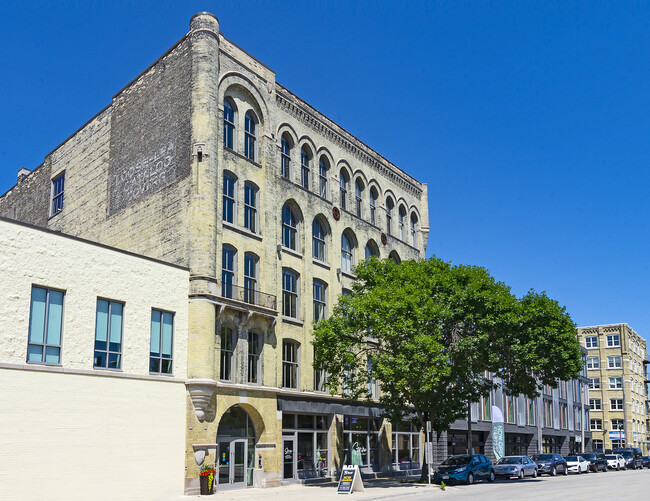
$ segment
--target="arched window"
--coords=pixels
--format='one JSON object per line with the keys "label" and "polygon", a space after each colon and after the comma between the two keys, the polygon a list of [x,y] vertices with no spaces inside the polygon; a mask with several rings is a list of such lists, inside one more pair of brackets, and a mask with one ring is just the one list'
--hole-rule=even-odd
{"label": "arched window", "polygon": [[306,189],[310,190],[311,161],[311,155],[309,151],[306,147],[301,147],[301,186]]}
{"label": "arched window", "polygon": [[362,179],[357,179],[355,183],[355,187],[356,215],[360,218],[362,218],[363,196],[364,186]]}
{"label": "arched window", "polygon": [[354,241],[351,235],[347,231],[342,234],[341,241],[341,267],[342,271],[350,273],[352,272],[352,268],[354,261]]}
{"label": "arched window", "polygon": [[257,293],[258,259],[254,254],[246,253],[244,257],[244,301],[253,304],[258,304]]}
{"label": "arched window", "polygon": [[223,246],[222,251],[222,297],[233,298],[233,286],[235,282],[235,262],[236,250],[229,246]]}
{"label": "arched window", "polygon": [[376,210],[378,195],[378,193],[375,187],[370,188],[370,223],[377,226]]}
{"label": "arched window", "polygon": [[232,369],[233,363],[234,350],[236,342],[236,337],[231,327],[222,326],[220,339],[221,343],[220,354],[220,379],[226,381],[232,381],[233,371]]}
{"label": "arched window", "polygon": [[257,218],[258,214],[257,212],[258,200],[257,202],[258,194],[258,190],[252,183],[246,182],[244,189],[244,224],[245,228],[256,234],[258,225]]}
{"label": "arched window", "polygon": [[287,134],[284,134],[281,139],[281,176],[290,179],[291,161],[291,153],[292,143],[290,139]]}
{"label": "arched window", "polygon": [[248,111],[245,116],[245,149],[244,153],[245,157],[255,162],[256,158],[257,125],[256,121],[252,112]]}
{"label": "arched window", "polygon": [[394,204],[391,198],[389,197],[386,202],[386,224],[387,234],[392,235],[392,217],[394,206]]}
{"label": "arched window", "polygon": [[393,260],[395,263],[399,264],[401,263],[401,259],[399,255],[396,251],[393,250],[389,255],[389,259]]}
{"label": "arched window", "polygon": [[324,224],[317,218],[315,218],[312,225],[313,256],[313,258],[323,262],[327,262],[327,256],[326,237],[327,233]]}
{"label": "arched window", "polygon": [[347,201],[348,194],[349,180],[349,176],[345,170],[346,169],[340,169],[340,204],[342,209],[347,209],[348,199]]}
{"label": "arched window", "polygon": [[406,210],[404,206],[400,204],[398,215],[399,233],[399,237],[402,241],[406,241],[405,233],[406,215]]}
{"label": "arched window", "polygon": [[294,210],[287,204],[285,204],[282,210],[282,244],[283,246],[293,250],[297,250],[297,232],[298,218]]}
{"label": "arched window", "polygon": [[235,108],[229,99],[224,99],[223,130],[223,138],[224,146],[230,149],[234,149],[235,129]]}
{"label": "arched window", "polygon": [[377,257],[379,257],[379,250],[377,245],[373,240],[369,240],[366,245],[365,250],[365,258],[368,258],[372,256]]}
{"label": "arched window", "polygon": [[410,222],[411,242],[412,246],[417,247],[417,229],[418,219],[416,214],[412,213],[410,220]]}
{"label": "arched window", "polygon": [[319,162],[319,193],[321,197],[327,199],[328,185],[328,178],[330,165],[328,160],[325,156],[321,156]]}
{"label": "arched window", "polygon": [[285,268],[282,271],[282,312],[283,316],[293,318],[298,318],[298,290],[299,292],[298,283],[299,275],[292,270]]}
{"label": "arched window", "polygon": [[232,174],[225,172],[223,176],[223,221],[234,224],[236,211],[235,210],[235,191],[236,179]]}

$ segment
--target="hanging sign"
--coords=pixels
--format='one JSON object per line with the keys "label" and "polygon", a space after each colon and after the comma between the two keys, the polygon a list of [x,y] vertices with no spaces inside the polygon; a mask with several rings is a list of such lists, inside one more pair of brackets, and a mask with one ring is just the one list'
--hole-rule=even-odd
{"label": "hanging sign", "polygon": [[337,490],[337,494],[351,494],[354,490],[358,491],[365,492],[358,465],[345,465],[342,470]]}
{"label": "hanging sign", "polygon": [[501,410],[496,406],[492,406],[492,423],[493,445],[493,453],[496,459],[498,460],[505,455],[505,440],[504,419]]}

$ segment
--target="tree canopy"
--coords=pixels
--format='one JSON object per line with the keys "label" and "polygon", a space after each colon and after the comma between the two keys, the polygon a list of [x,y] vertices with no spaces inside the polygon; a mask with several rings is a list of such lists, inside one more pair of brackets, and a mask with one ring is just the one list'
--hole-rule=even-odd
{"label": "tree canopy", "polygon": [[556,387],[557,381],[575,378],[582,368],[582,357],[573,322],[565,309],[545,294],[531,291],[521,298],[515,297],[508,286],[495,280],[486,269],[474,266],[455,265],[433,257],[426,260],[397,262],[368,258],[356,267],[352,295],[342,295],[329,318],[320,321],[314,328],[315,366],[327,373],[328,385],[332,393],[340,392],[352,399],[370,398],[371,379],[377,380],[381,388],[380,402],[391,421],[397,422],[415,414],[420,424],[424,425],[424,413],[429,412],[433,430],[446,431],[456,419],[466,416],[468,403],[477,401],[499,383],[486,376],[486,371],[502,380],[505,393],[535,397],[545,383]]}

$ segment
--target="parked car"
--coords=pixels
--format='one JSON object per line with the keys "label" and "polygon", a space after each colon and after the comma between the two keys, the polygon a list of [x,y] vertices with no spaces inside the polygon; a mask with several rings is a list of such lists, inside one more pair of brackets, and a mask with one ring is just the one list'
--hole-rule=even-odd
{"label": "parked car", "polygon": [[601,452],[594,452],[590,453],[584,453],[580,455],[590,462],[590,470],[594,472],[602,471],[606,472],[608,469],[608,463],[605,454]]}
{"label": "parked car", "polygon": [[620,454],[625,460],[626,464],[626,468],[633,468],[631,469],[643,468],[643,462],[642,457],[640,453],[637,449],[633,448],[621,448],[612,450],[612,454]]}
{"label": "parked car", "polygon": [[567,463],[568,471],[570,473],[578,473],[576,474],[585,473],[589,473],[590,469],[589,467],[589,463],[586,459],[581,456],[577,455],[578,456],[566,456],[565,459]]}
{"label": "parked car", "polygon": [[517,477],[521,479],[527,476],[537,477],[537,465],[529,456],[503,456],[494,465],[495,476],[503,478]]}
{"label": "parked car", "polygon": [[606,457],[609,469],[622,470],[620,469],[626,470],[626,463],[624,458],[619,454],[607,454]]}
{"label": "parked car", "polygon": [[650,468],[650,456],[642,456],[643,464],[644,467],[646,467]]}
{"label": "parked car", "polygon": [[560,454],[549,453],[551,454],[541,454],[533,455],[532,458],[538,465],[538,474],[547,474],[551,476],[555,476],[559,473],[563,473],[564,475],[568,475],[568,468],[566,460]]}
{"label": "parked car", "polygon": [[492,483],[495,479],[495,472],[490,459],[483,455],[479,454],[473,455],[458,455],[449,457],[439,465],[434,474],[433,482],[438,483],[443,481],[447,483],[456,482],[463,482],[471,485],[475,480],[487,480]]}

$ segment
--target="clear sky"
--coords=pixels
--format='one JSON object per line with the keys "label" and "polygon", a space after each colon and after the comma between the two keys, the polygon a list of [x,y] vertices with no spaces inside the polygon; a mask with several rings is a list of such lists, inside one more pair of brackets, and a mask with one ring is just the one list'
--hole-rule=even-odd
{"label": "clear sky", "polygon": [[226,36],[274,70],[278,81],[413,176],[429,185],[430,234],[427,252],[453,262],[485,266],[519,295],[531,288],[544,291],[567,307],[577,325],[626,322],[645,337],[650,334],[648,188],[650,177],[650,2],[623,2],[339,2],[159,1],[155,2],[32,2],[0,1],[0,194],[14,185],[19,167],[36,168],[48,153],[111,101],[111,97],[187,32],[191,15],[201,10],[215,13]]}

